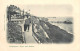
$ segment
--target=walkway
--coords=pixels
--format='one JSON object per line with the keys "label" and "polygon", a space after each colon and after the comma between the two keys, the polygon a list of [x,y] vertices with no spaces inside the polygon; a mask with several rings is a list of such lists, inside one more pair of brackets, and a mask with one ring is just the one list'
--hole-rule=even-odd
{"label": "walkway", "polygon": [[37,43],[33,37],[32,34],[32,26],[31,24],[29,32],[25,31],[27,32],[24,32],[24,36],[26,43]]}

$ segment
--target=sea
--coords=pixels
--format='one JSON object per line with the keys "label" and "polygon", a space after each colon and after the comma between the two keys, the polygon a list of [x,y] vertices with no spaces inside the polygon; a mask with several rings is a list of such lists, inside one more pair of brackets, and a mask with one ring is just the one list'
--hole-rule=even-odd
{"label": "sea", "polygon": [[73,24],[69,24],[61,23],[52,23],[50,24],[55,25],[64,30],[68,32],[69,33],[73,34]]}

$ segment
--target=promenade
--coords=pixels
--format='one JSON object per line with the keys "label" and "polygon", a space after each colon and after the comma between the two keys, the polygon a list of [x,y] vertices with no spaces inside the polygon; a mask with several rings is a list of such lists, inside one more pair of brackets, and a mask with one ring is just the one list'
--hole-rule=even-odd
{"label": "promenade", "polygon": [[37,43],[33,37],[32,34],[32,25],[30,25],[30,30],[29,31],[25,31],[24,34],[25,43]]}

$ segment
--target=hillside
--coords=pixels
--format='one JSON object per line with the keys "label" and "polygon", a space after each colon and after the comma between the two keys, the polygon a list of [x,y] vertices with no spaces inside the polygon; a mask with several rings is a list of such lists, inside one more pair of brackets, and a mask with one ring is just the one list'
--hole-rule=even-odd
{"label": "hillside", "polygon": [[[38,40],[36,41],[40,41],[42,43],[68,43],[72,42],[73,38],[73,34],[71,34],[64,30],[59,28],[59,27],[51,24],[47,21],[40,20],[36,18],[35,18],[37,23],[33,23],[33,32],[36,37]],[[33,22],[34,22],[34,21],[33,20]]]}

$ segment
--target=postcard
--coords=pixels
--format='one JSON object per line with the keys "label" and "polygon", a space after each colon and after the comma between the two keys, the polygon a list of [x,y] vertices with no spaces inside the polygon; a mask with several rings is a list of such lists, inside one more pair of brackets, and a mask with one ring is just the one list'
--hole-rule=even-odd
{"label": "postcard", "polygon": [[1,14],[2,12],[0,20],[3,20],[1,21],[0,22],[1,28],[0,33],[1,31],[0,40],[0,45],[1,51],[18,51],[16,50],[23,51],[21,50],[28,51],[26,50],[33,51],[31,50],[36,51],[44,51],[42,50],[47,51],[51,50],[54,51],[79,51],[79,45],[80,47],[79,42],[80,42],[79,37],[80,37],[79,32],[78,34],[80,28],[78,27],[80,27],[79,20],[80,22],[79,17],[80,16],[79,13],[80,13],[79,4],[78,0],[74,0],[74,1],[69,0],[63,1],[65,0],[61,0],[58,2],[57,0],[55,1],[53,0],[53,2],[48,0],[49,1],[35,1],[37,2],[30,1],[24,0],[26,1],[19,0],[21,1],[17,0],[19,1],[12,0],[14,1],[3,1],[1,6],[2,7]]}

